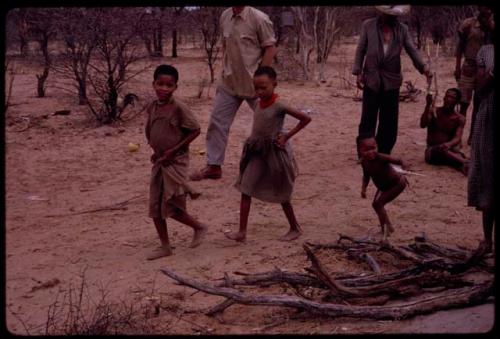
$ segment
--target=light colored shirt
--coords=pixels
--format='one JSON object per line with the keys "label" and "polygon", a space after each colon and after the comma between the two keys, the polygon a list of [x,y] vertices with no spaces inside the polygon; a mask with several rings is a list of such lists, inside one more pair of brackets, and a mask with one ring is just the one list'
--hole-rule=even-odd
{"label": "light colored shirt", "polygon": [[261,63],[265,48],[271,46],[275,45],[276,41],[273,28],[273,24],[268,15],[250,6],[245,6],[241,13],[234,15],[233,8],[228,8],[221,14],[220,23],[223,40],[223,45],[224,51],[223,55],[222,76],[219,84],[225,90],[232,95],[244,98],[251,98],[255,97],[255,93],[253,85],[253,74]]}

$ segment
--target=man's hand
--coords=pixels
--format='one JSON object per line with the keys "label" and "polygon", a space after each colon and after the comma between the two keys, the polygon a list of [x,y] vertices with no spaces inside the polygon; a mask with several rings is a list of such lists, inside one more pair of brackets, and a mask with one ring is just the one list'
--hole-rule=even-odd
{"label": "man's hand", "polygon": [[363,90],[364,86],[364,78],[363,74],[359,74],[358,76],[357,74],[356,83],[357,87],[361,90]]}

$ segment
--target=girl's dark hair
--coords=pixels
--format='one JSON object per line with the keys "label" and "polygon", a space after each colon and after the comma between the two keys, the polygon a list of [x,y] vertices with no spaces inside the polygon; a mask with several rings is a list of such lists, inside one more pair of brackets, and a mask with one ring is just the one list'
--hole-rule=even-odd
{"label": "girl's dark hair", "polygon": [[270,79],[275,80],[277,79],[277,74],[275,70],[270,66],[261,66],[255,71],[254,76],[254,77],[262,75],[267,75]]}
{"label": "girl's dark hair", "polygon": [[153,77],[154,77],[154,81],[158,79],[160,75],[168,75],[173,77],[175,81],[175,83],[177,83],[179,78],[178,72],[176,68],[170,65],[163,64],[161,65],[160,65],[155,69]]}

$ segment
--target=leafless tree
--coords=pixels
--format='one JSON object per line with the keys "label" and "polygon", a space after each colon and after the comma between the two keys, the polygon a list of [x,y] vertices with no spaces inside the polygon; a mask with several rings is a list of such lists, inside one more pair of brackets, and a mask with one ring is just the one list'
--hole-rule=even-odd
{"label": "leafless tree", "polygon": [[92,53],[96,47],[97,39],[95,28],[95,18],[98,17],[91,8],[67,8],[60,13],[59,24],[60,35],[65,45],[65,49],[60,58],[59,62],[53,64],[52,66],[55,71],[61,74],[66,78],[74,80],[74,85],[78,95],[79,105],[84,105],[88,103],[87,92],[87,80],[88,68],[91,58]]}
{"label": "leafless tree", "polygon": [[215,81],[214,71],[215,73],[215,64],[220,48],[217,43],[219,39],[220,31],[220,16],[224,9],[221,7],[201,7],[192,14],[197,24],[203,39],[203,45],[206,55],[206,59],[210,72],[211,84]]}
{"label": "leafless tree", "polygon": [[442,44],[445,38],[455,37],[457,29],[461,21],[468,17],[472,16],[474,12],[474,6],[413,6],[410,16],[410,24],[416,32],[417,38],[417,48],[420,49],[424,46],[425,37],[431,37],[434,43],[438,43]]}
{"label": "leafless tree", "polygon": [[171,24],[168,26],[172,27],[172,55],[171,53],[172,58],[176,58],[177,56],[178,32],[179,25],[182,20],[185,16],[186,15],[186,11],[184,6],[179,6],[181,7],[174,7],[170,8],[171,14]]}
{"label": "leafless tree", "polygon": [[291,9],[293,12],[295,17],[296,27],[298,34],[298,52],[303,72],[303,76],[306,80],[310,80],[309,64],[311,56],[315,48],[313,20],[314,12],[314,8],[309,6],[292,6]]}
{"label": "leafless tree", "polygon": [[164,27],[168,24],[167,12],[164,7],[147,7],[145,8],[137,8],[138,14],[142,16],[143,20],[139,23],[140,27],[140,34],[144,42],[149,55],[152,57],[163,57],[163,40],[164,36],[163,31]]}
{"label": "leafless tree", "polygon": [[11,66],[10,60],[6,60],[4,66],[5,84],[7,85],[6,88],[4,107],[4,114],[6,113],[8,109],[11,104],[10,99],[11,99],[13,84],[15,77],[15,73],[14,68],[15,67]]}
{"label": "leafless tree", "polygon": [[6,19],[6,40],[8,47],[12,41],[19,44],[19,54],[22,56],[26,56],[27,54],[29,38],[29,25],[27,21],[27,8],[15,8],[10,10],[7,14]]}
{"label": "leafless tree", "polygon": [[37,96],[41,98],[45,96],[46,85],[45,84],[51,68],[51,60],[52,56],[49,50],[49,44],[56,35],[57,31],[57,20],[55,20],[58,10],[49,8],[29,8],[26,12],[26,21],[30,35],[38,44],[39,49],[43,56],[43,69],[41,74],[37,74]]}
{"label": "leafless tree", "polygon": [[316,48],[317,62],[319,65],[318,77],[321,82],[326,82],[325,73],[325,66],[335,41],[338,37],[341,29],[341,18],[347,14],[348,10],[344,7],[336,6],[337,7],[327,6],[315,6],[314,11],[313,34]]}
{"label": "leafless tree", "polygon": [[89,64],[88,79],[94,94],[98,97],[97,101],[88,99],[88,106],[98,121],[107,124],[119,119],[122,112],[118,100],[124,85],[132,78],[147,69],[149,65],[138,70],[132,71],[132,65],[142,58],[141,54],[138,50],[136,38],[145,13],[135,8],[97,8],[94,13],[95,17],[96,42],[95,55]]}

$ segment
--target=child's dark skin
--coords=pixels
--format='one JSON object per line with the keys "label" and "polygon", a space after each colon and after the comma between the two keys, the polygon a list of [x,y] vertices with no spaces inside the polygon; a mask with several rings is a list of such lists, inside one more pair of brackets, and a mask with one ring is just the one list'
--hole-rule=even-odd
{"label": "child's dark skin", "polygon": [[374,138],[369,138],[358,141],[358,150],[365,175],[363,176],[362,195],[366,196],[366,188],[371,177],[377,189],[372,205],[379,218],[381,228],[385,240],[388,235],[394,231],[394,229],[390,221],[384,206],[388,203],[396,198],[405,188],[407,184],[406,178],[395,170],[390,164],[395,164],[399,165],[403,168],[407,168],[401,159],[377,152],[377,146]]}

